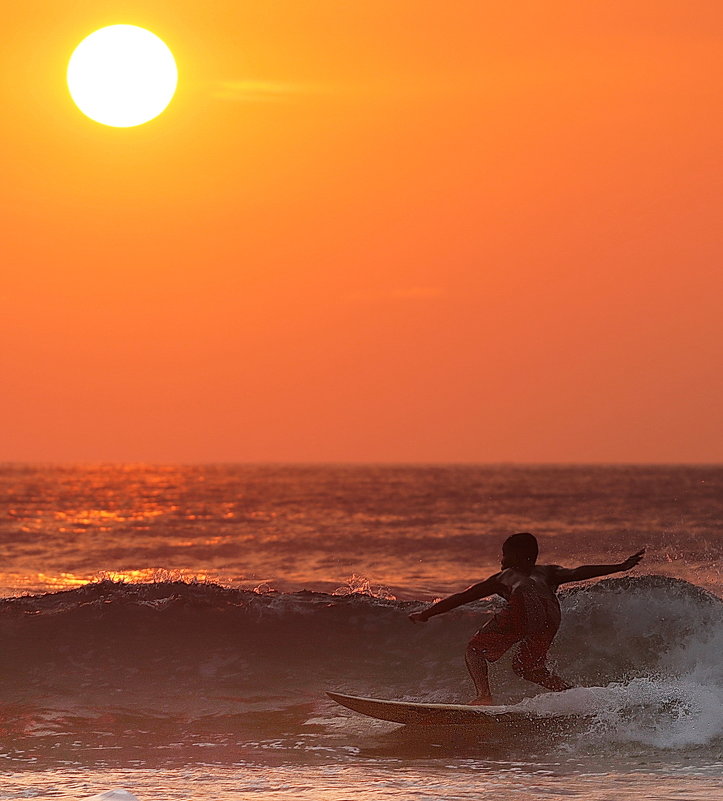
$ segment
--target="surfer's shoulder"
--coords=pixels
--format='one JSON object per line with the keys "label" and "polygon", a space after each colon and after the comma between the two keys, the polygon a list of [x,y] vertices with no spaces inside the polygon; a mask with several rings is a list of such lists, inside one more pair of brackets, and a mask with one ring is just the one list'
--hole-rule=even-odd
{"label": "surfer's shoulder", "polygon": [[528,576],[514,568],[505,568],[489,580],[495,579],[498,584],[508,588],[518,584],[522,581],[528,580]]}
{"label": "surfer's shoulder", "polygon": [[503,588],[509,584],[509,580],[506,580],[506,576],[509,572],[509,569],[504,569],[493,574],[484,580],[484,584],[489,588],[491,592],[496,593],[501,588]]}
{"label": "surfer's shoulder", "polygon": [[566,568],[556,564],[547,564],[545,565],[536,565],[536,569],[541,573],[547,582],[555,584],[560,582],[562,573]]}

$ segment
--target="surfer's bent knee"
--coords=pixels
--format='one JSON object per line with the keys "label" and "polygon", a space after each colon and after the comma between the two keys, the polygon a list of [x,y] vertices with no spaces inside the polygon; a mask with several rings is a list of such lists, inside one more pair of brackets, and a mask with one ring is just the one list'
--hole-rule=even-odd
{"label": "surfer's bent knee", "polygon": [[481,659],[485,659],[485,648],[473,639],[467,644],[466,654],[474,656]]}

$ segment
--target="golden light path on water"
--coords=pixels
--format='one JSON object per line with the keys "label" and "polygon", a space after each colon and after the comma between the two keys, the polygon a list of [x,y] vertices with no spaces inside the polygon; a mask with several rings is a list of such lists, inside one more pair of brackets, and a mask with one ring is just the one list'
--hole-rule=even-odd
{"label": "golden light path on water", "polygon": [[211,583],[226,584],[222,578],[212,573],[180,569],[170,570],[159,567],[149,567],[141,569],[102,571],[90,576],[73,573],[46,574],[41,572],[29,574],[12,573],[0,571],[0,582],[7,587],[26,587],[31,589],[22,591],[52,592],[72,589],[103,581],[109,581],[121,583],[155,583],[181,581],[187,583]]}

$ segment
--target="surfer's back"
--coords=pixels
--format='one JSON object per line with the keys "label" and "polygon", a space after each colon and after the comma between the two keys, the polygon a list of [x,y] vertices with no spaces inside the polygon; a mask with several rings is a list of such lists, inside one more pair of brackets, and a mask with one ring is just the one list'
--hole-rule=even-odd
{"label": "surfer's back", "polygon": [[555,594],[558,584],[555,580],[554,566],[544,565],[535,565],[529,573],[513,567],[504,569],[495,577],[500,586],[499,595],[509,601],[514,593],[521,592],[538,594],[546,598],[555,598]]}
{"label": "surfer's back", "polygon": [[497,593],[506,600],[507,604],[486,625],[483,629],[500,634],[532,634],[548,629],[555,629],[559,626],[561,613],[558,600],[555,593],[556,585],[550,581],[550,573],[545,566],[535,566],[529,573],[515,568],[504,569],[495,578]]}

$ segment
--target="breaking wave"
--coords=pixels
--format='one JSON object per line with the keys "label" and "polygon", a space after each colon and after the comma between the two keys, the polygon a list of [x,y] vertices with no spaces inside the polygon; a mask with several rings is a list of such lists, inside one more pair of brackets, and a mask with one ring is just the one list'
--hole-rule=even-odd
{"label": "breaking wave", "polygon": [[[2,638],[0,699],[4,705],[6,734],[14,728],[26,734],[67,731],[92,719],[94,726],[111,717],[129,732],[143,728],[231,726],[235,729],[299,727],[320,714],[327,717],[342,712],[322,698],[325,689],[378,697],[457,702],[465,700],[471,690],[462,659],[466,641],[499,604],[495,601],[479,602],[421,625],[412,625],[406,616],[421,604],[371,595],[367,586],[357,581],[347,594],[252,592],[199,583],[169,582],[130,584],[103,581],[69,591],[0,601],[0,634]],[[662,576],[613,578],[562,592],[563,623],[550,655],[559,672],[578,687],[561,694],[545,694],[514,676],[509,668],[509,655],[492,667],[493,690],[501,701],[536,715],[592,715],[590,733],[614,741],[627,741],[661,748],[685,748],[713,743],[723,735],[723,602],[693,584]]]}

